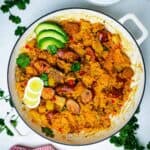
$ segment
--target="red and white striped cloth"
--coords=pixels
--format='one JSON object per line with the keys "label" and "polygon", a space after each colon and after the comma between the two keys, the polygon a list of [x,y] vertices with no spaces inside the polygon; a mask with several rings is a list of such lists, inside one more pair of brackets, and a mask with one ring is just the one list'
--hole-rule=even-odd
{"label": "red and white striped cloth", "polygon": [[18,145],[16,145],[10,148],[10,150],[57,150],[53,145],[49,144],[47,145],[46,145],[34,148],[24,146]]}

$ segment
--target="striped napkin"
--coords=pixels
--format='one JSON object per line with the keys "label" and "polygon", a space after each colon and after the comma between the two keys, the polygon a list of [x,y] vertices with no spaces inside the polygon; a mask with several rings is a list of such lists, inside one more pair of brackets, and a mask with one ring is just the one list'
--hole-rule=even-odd
{"label": "striped napkin", "polygon": [[16,145],[10,148],[10,150],[57,150],[53,145],[49,144],[47,145],[46,145],[34,148],[24,146],[18,145]]}

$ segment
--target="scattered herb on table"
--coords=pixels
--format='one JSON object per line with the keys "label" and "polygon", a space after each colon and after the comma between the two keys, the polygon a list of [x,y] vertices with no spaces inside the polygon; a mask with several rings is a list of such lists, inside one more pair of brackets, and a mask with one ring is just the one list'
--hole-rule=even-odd
{"label": "scattered herb on table", "polygon": [[15,128],[17,127],[17,123],[19,123],[17,121],[18,117],[15,119],[11,119],[10,121],[11,125]]}
{"label": "scattered herb on table", "polygon": [[147,149],[150,150],[150,141],[147,145]]}
{"label": "scattered herb on table", "polygon": [[47,73],[43,73],[40,75],[40,79],[42,79],[44,83],[44,86],[48,86],[49,85],[48,80],[48,74]]}
{"label": "scattered herb on table", "polygon": [[50,128],[46,127],[42,127],[41,129],[44,134],[45,132],[45,135],[50,137],[54,137],[54,133],[53,132]]}
{"label": "scattered herb on table", "polygon": [[18,36],[20,36],[25,32],[26,28],[27,27],[22,26],[18,26],[15,31],[15,35]]}
{"label": "scattered herb on table", "polygon": [[27,67],[30,63],[30,57],[25,53],[21,53],[23,54],[20,54],[16,60],[17,65],[22,68],[23,68]]}
{"label": "scattered herb on table", "polygon": [[13,132],[9,129],[7,125],[5,124],[4,119],[0,118],[0,133],[4,131],[5,129],[7,134],[7,135],[12,136],[14,136]]}
{"label": "scattered herb on table", "polygon": [[9,95],[5,95],[4,91],[1,89],[0,90],[0,100],[6,100],[4,101],[9,102],[10,106],[13,107],[14,107],[11,97]]}
{"label": "scattered herb on table", "polygon": [[[12,14],[11,10],[13,7],[17,7],[19,10],[23,10],[27,8],[26,7],[30,2],[30,0],[4,0],[4,3],[0,6],[0,10],[4,13],[8,13],[9,15],[9,19],[12,23],[19,24],[21,23],[21,18],[17,15]],[[15,31],[15,35],[18,36],[22,35],[24,32],[26,28],[23,26],[18,26],[16,30]]]}
{"label": "scattered herb on table", "polygon": [[76,62],[74,63],[73,63],[71,67],[71,71],[75,72],[80,70],[81,66],[80,67],[80,62]]}
{"label": "scattered herb on table", "polygon": [[[136,136],[136,132],[139,127],[138,120],[136,116],[134,115],[131,119],[126,126],[121,129],[118,136],[115,135],[110,138],[110,143],[114,144],[115,146],[119,147],[123,146],[125,148],[123,149],[132,150],[144,150],[145,148],[140,142],[138,138]],[[139,111],[139,107],[136,112],[137,114]],[[147,146],[148,148],[148,145]]]}

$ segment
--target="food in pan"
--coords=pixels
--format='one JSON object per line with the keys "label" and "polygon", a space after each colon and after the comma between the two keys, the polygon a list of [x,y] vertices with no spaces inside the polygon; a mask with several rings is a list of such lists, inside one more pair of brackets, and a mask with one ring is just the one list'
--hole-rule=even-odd
{"label": "food in pan", "polygon": [[[111,121],[110,117],[119,114],[123,105],[128,99],[131,90],[130,86],[134,73],[131,67],[131,63],[129,58],[123,51],[121,40],[119,34],[114,34],[107,30],[103,24],[99,23],[92,23],[85,20],[75,21],[63,20],[62,22],[56,23],[49,21],[40,23],[35,29],[35,38],[28,40],[25,45],[21,48],[20,53],[16,61],[16,87],[19,98],[22,102],[29,119],[40,126],[43,132],[47,132],[47,136],[50,131],[56,131],[62,134],[75,134],[85,132],[85,133],[107,129],[111,126]],[[29,108],[23,100],[28,83],[33,78],[37,78],[42,81],[43,85],[38,106]]]}

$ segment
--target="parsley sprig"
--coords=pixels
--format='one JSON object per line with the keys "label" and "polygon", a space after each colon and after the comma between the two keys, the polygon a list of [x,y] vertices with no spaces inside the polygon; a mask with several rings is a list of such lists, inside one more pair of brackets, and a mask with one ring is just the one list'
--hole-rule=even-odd
{"label": "parsley sprig", "polygon": [[[8,13],[9,15],[9,19],[12,23],[19,24],[21,23],[21,18],[17,15],[12,14],[11,9],[14,7],[16,7],[20,10],[22,10],[26,9],[27,6],[30,2],[30,0],[4,0],[4,3],[0,6],[0,10],[4,13]],[[26,27],[22,26],[17,26],[16,30],[15,31],[15,35],[18,36],[22,35],[26,29]]]}
{"label": "parsley sprig", "polygon": [[1,88],[0,90],[0,102],[2,100],[6,100],[4,101],[9,102],[10,106],[13,107],[14,107],[11,97],[9,95],[5,95],[5,93]]}
{"label": "parsley sprig", "polygon": [[[145,148],[140,142],[136,135],[136,132],[139,127],[138,120],[136,116],[137,115],[134,115],[125,127],[121,129],[118,136],[115,135],[110,138],[110,143],[111,143],[118,147],[124,147],[125,150],[145,150]],[[147,145],[147,149],[149,148],[150,150],[150,141]],[[139,107],[136,112],[136,114],[139,113]]]}
{"label": "parsley sprig", "polygon": [[0,118],[0,133],[4,131],[5,129],[7,134],[7,135],[12,136],[14,136],[13,132],[11,131],[5,123],[4,119]]}

